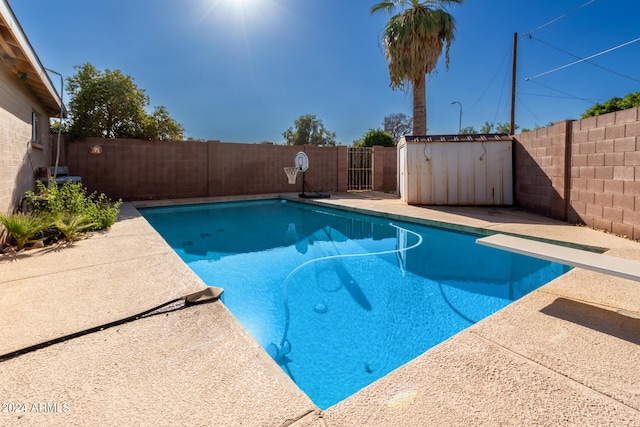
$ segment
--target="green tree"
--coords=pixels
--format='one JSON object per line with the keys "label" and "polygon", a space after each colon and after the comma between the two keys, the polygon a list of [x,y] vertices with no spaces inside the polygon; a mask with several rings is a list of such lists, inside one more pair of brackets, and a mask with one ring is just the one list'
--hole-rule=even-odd
{"label": "green tree", "polygon": [[[460,134],[489,134],[494,133],[505,134],[509,134],[510,130],[510,123],[506,122],[496,124],[492,122],[485,121],[484,125],[480,127],[480,131],[476,130],[476,128],[472,126],[468,126],[462,129],[461,130]],[[525,128],[521,132],[527,132],[530,130]],[[514,127],[516,130],[520,127],[516,124]]]}
{"label": "green tree", "polygon": [[[60,131],[62,133],[69,133],[69,126],[68,122],[64,120],[61,122],[60,119],[51,119],[50,122],[50,131],[52,134],[56,134]],[[60,129],[61,123],[62,123],[62,129]]]}
{"label": "green tree", "polygon": [[391,135],[396,143],[400,138],[402,136],[411,134],[412,130],[413,122],[412,118],[402,113],[395,113],[384,117],[383,126],[384,130]]}
{"label": "green tree", "polygon": [[394,147],[396,143],[392,135],[384,130],[377,128],[379,129],[369,129],[368,131],[358,143],[358,147],[370,147],[377,146]]}
{"label": "green tree", "polygon": [[[499,133],[500,134],[510,134],[510,123],[506,122],[497,124],[492,122],[485,121],[484,125],[480,129],[480,133],[483,134]],[[513,129],[517,129],[520,127],[516,124]]]}
{"label": "green tree", "polygon": [[487,134],[492,133],[492,131],[494,127],[494,123],[492,122],[485,121],[484,125],[482,127],[481,125],[480,132],[482,134]]}
{"label": "green tree", "polygon": [[[511,129],[510,124],[511,123],[505,122],[503,123],[498,123],[495,128],[495,133],[502,134],[510,134]],[[516,124],[514,124],[514,133],[520,127]]]}
{"label": "green tree", "polygon": [[[401,12],[391,17],[383,31],[383,42],[386,58],[389,64],[390,86],[394,89],[399,88],[413,91],[413,135],[425,135],[427,131],[426,84],[426,76],[434,71],[444,48],[447,70],[449,65],[449,53],[450,45],[454,41],[455,25],[453,17],[443,8],[446,4],[463,2],[463,0],[389,0],[374,5],[371,9],[371,14],[381,11],[393,14],[399,5]],[[406,3],[411,7],[405,8]]]}
{"label": "green tree", "polygon": [[336,136],[335,132],[330,132],[325,129],[323,122],[314,115],[305,114],[294,121],[294,127],[291,127],[282,134],[285,140],[285,145],[303,145],[307,144],[319,146],[336,146]]}
{"label": "green tree", "polygon": [[600,115],[612,112],[619,111],[631,108],[640,107],[640,92],[628,93],[624,98],[614,97],[601,104],[595,104],[584,112],[580,117],[583,119]]}
{"label": "green tree", "polygon": [[183,140],[184,134],[184,127],[173,119],[170,116],[167,110],[164,106],[157,106],[152,114],[145,117],[143,128],[143,139],[152,140]]}
{"label": "green tree", "polygon": [[81,66],[75,66],[76,74],[67,78],[67,90],[70,95],[70,100],[68,104],[70,116],[69,133],[75,138],[97,137],[108,138],[174,139],[179,140],[183,139],[184,128],[172,119],[164,107],[157,107],[153,114],[149,115],[145,110],[149,103],[149,97],[134,82],[132,77],[124,74],[118,70],[109,70],[101,71],[87,63]]}

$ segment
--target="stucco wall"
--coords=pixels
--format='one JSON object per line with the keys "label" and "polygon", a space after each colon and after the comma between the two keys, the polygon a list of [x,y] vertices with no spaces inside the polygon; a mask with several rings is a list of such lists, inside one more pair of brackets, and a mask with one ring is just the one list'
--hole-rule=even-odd
{"label": "stucco wall", "polygon": [[558,123],[548,128],[541,129],[516,136],[516,203],[525,209],[572,223],[583,223],[592,227],[640,240],[640,108],[635,108],[573,122],[567,121]]}
{"label": "stucco wall", "polygon": [[[18,78],[6,67],[0,67],[0,212],[10,212],[17,208],[25,192],[35,188],[34,172],[39,167],[46,166],[49,162],[50,157],[49,142],[49,119],[47,114]],[[32,127],[32,111],[37,111],[40,117],[40,145],[31,145]]]}

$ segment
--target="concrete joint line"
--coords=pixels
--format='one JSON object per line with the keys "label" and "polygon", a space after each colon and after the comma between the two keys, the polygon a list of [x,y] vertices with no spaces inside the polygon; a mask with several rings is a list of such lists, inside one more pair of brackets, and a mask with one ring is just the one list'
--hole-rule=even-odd
{"label": "concrete joint line", "polygon": [[45,272],[41,274],[37,274],[30,276],[26,276],[7,281],[0,281],[0,283],[5,283],[20,282],[25,280],[32,279],[40,277],[49,277],[61,274],[66,274],[73,271],[83,270],[100,266],[111,265],[116,265],[125,262],[129,262],[133,259],[138,259],[151,258],[160,255],[174,253],[173,250],[168,250],[149,254],[149,253],[139,257],[94,264],[88,265],[79,266],[74,268],[65,268],[64,270],[52,272]]}
{"label": "concrete joint line", "polygon": [[542,289],[538,289],[534,292],[539,292],[559,298],[568,299],[587,305],[607,310],[617,314],[620,310],[618,308],[600,303],[595,303],[592,301],[585,300],[580,298],[573,297],[569,298],[565,295],[557,293]]}
{"label": "concrete joint line", "polygon": [[602,396],[612,400],[640,414],[640,410],[628,405],[620,400],[601,391],[590,387],[583,383],[569,376],[544,365],[522,354],[501,345],[492,340],[482,336],[473,331],[468,331],[482,340],[508,352],[520,358],[530,362],[557,376],[562,377],[581,387],[589,390]]}
{"label": "concrete joint line", "polygon": [[320,419],[321,421],[322,426],[324,427],[326,426],[322,420],[322,411],[315,410],[311,410],[303,414],[299,417],[294,419],[289,419],[285,420],[281,425],[280,423],[280,427],[288,427],[293,426],[299,422],[300,421],[310,416],[315,416],[316,419]]}

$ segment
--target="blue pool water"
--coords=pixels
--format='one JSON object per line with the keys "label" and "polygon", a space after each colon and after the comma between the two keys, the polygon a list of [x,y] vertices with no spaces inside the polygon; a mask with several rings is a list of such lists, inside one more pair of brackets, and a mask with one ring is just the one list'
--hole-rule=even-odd
{"label": "blue pool water", "polygon": [[224,288],[222,302],[320,409],[326,409],[464,329],[567,271],[569,267],[474,244],[479,236],[281,200],[270,200],[141,209],[142,214],[205,283]]}

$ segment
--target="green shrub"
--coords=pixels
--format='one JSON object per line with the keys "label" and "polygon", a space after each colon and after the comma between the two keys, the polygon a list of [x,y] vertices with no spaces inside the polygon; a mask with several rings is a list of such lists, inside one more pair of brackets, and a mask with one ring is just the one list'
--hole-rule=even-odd
{"label": "green shrub", "polygon": [[4,215],[0,214],[0,222],[15,241],[18,249],[23,249],[29,242],[40,241],[51,243],[63,239],[69,242],[76,240],[82,233],[108,228],[115,223],[122,201],[112,202],[106,195],[97,193],[87,194],[86,188],[79,183],[75,184],[70,182],[60,186],[53,182],[49,188],[37,181],[37,192],[27,192],[26,197],[29,213],[25,214],[19,213]]}
{"label": "green shrub", "polygon": [[64,236],[64,241],[71,242],[75,240],[84,232],[95,228],[97,224],[93,222],[91,217],[87,215],[66,213],[58,214],[54,219],[53,224],[58,231]]}
{"label": "green shrub", "polygon": [[0,213],[0,221],[4,226],[15,241],[18,249],[23,249],[28,243],[40,240],[44,240],[46,236],[44,232],[52,225],[52,216],[40,213],[38,214],[30,214],[16,213],[4,215]]}
{"label": "green shrub", "polygon": [[32,192],[27,192],[27,201],[31,211],[38,213],[50,213],[57,217],[67,215],[88,217],[91,227],[86,231],[106,229],[115,223],[122,201],[118,200],[114,203],[105,195],[95,193],[87,194],[86,188],[80,183],[69,182],[59,187],[54,181],[48,188],[38,180],[37,185],[39,195]]}
{"label": "green shrub", "polygon": [[359,141],[357,146],[362,147],[371,147],[376,146],[395,147],[395,142],[393,136],[387,132],[383,130],[378,128],[379,129],[369,129],[367,133],[363,137],[363,139]]}

